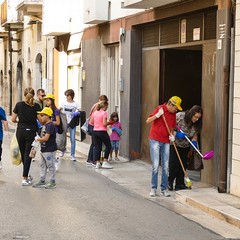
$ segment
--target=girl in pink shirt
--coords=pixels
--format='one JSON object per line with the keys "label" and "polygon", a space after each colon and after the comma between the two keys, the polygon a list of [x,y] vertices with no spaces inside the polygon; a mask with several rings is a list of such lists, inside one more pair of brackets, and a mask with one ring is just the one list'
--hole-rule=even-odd
{"label": "girl in pink shirt", "polygon": [[[108,116],[106,111],[108,106],[108,102],[100,102],[97,106],[97,110],[92,114],[90,122],[94,127],[93,130],[93,136],[92,136],[94,148],[94,159],[92,160],[96,161],[96,168],[100,168],[100,167],[104,168],[109,169],[113,168],[111,164],[108,162],[108,158],[111,150],[111,144],[109,136],[107,132],[107,120]],[[102,144],[104,144],[106,148],[105,152],[104,153],[104,160],[101,167],[100,160],[100,159],[102,148]]]}
{"label": "girl in pink shirt", "polygon": [[118,112],[113,112],[111,115],[110,120],[112,127],[112,134],[110,135],[111,145],[110,160],[112,160],[112,156],[113,150],[115,153],[115,160],[118,161],[119,161],[118,156],[119,147],[119,143],[121,138],[120,136],[122,135],[122,129],[121,122],[119,122]]}

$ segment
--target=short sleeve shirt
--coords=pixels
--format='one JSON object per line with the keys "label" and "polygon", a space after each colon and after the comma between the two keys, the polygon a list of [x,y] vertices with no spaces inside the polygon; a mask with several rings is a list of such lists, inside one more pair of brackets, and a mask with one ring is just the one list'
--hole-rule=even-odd
{"label": "short sleeve shirt", "polygon": [[73,101],[75,102],[70,102],[64,101],[66,102],[63,102],[61,106],[62,110],[62,112],[66,114],[67,118],[67,123],[71,123],[69,122],[71,121],[73,117],[72,118],[72,113],[76,111],[78,109],[80,109],[80,105],[77,102]]}
{"label": "short sleeve shirt", "polygon": [[[169,134],[165,125],[164,121],[162,117],[155,119],[152,123],[152,125],[150,131],[149,138],[160,142],[166,143],[170,143],[169,138]],[[166,102],[165,104],[159,106],[154,109],[154,111],[148,116],[150,117],[154,116],[162,106],[163,109],[165,118],[170,130],[170,131],[174,128],[176,127],[176,113],[173,113],[169,112],[166,106]]]}
{"label": "short sleeve shirt", "polygon": [[102,110],[96,111],[92,114],[92,116],[94,120],[94,131],[107,131],[107,126],[104,126],[103,123],[103,119],[107,119],[108,115],[107,112],[101,109]]}
{"label": "short sleeve shirt", "polygon": [[30,129],[36,131],[38,131],[37,116],[37,112],[42,110],[41,109],[39,105],[40,104],[34,103],[34,106],[31,106],[27,104],[23,101],[21,101],[16,104],[13,110],[14,113],[17,114],[19,120],[18,124],[18,128],[25,129]]}
{"label": "short sleeve shirt", "polygon": [[[110,138],[111,141],[120,140],[121,138],[117,132],[118,131],[112,131],[112,135],[111,133]],[[122,129],[122,127],[121,122],[116,122],[112,125],[112,129],[114,127],[118,129]]]}
{"label": "short sleeve shirt", "polygon": [[53,122],[49,122],[49,123],[45,125],[45,129],[42,134],[43,137],[46,133],[50,134],[50,136],[48,140],[49,141],[43,142],[41,144],[41,152],[53,152],[57,150],[56,139],[56,135],[55,124],[54,126]]}

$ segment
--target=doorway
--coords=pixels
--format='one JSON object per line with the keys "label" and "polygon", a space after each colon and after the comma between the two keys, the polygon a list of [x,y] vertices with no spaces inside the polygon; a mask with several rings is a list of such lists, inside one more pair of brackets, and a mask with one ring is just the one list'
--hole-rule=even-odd
{"label": "doorway", "polygon": [[166,49],[160,51],[160,75],[159,104],[160,104],[166,101],[172,96],[179,96],[182,100],[182,106],[183,110],[189,109],[194,105],[201,105],[202,74],[202,46],[195,46],[188,48]]}
{"label": "doorway", "polygon": [[141,109],[142,113],[141,124],[141,159],[150,162],[149,147],[148,138],[151,124],[146,124],[146,120],[149,114],[153,111],[156,106],[165,102],[172,96],[176,95],[182,98],[182,106],[184,111],[196,104],[201,106],[202,90],[202,45],[184,48],[168,49],[158,50],[160,49],[152,50],[147,50],[143,51],[142,90],[142,104]]}

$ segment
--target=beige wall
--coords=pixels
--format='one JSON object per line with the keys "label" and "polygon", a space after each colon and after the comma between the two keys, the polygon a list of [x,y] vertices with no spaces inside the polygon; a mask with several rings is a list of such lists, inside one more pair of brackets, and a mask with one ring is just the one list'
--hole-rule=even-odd
{"label": "beige wall", "polygon": [[236,10],[236,18],[235,41],[235,67],[234,72],[235,70],[234,77],[234,95],[233,116],[233,133],[232,156],[232,166],[230,178],[230,193],[236,195],[240,197],[240,0],[237,0],[236,3],[237,3]]}

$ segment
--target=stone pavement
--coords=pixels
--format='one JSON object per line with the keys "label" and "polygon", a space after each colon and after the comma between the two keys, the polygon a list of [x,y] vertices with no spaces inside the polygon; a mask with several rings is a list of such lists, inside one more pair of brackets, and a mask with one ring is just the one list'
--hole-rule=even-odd
{"label": "stone pavement", "polygon": [[[120,156],[120,161],[113,161],[114,168],[110,170],[102,169],[96,169],[92,167],[88,167],[118,184],[140,195],[148,200],[156,202],[156,203],[182,215],[187,218],[198,223],[204,227],[209,229],[229,239],[240,239],[240,198],[234,196],[229,194],[222,193],[218,193],[217,189],[199,182],[192,172],[189,172],[189,176],[193,183],[192,190],[170,191],[171,197],[167,198],[160,195],[153,198],[149,197],[151,176],[151,165],[143,161],[139,160],[129,161],[121,157]],[[76,151],[77,149],[77,159],[81,164],[85,164],[88,151],[89,145],[83,142],[77,142]]]}

